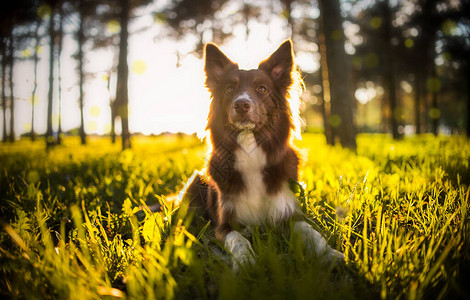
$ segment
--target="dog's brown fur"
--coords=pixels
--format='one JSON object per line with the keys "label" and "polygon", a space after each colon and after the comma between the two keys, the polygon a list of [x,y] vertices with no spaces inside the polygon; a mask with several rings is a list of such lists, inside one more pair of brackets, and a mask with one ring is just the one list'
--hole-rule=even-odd
{"label": "dog's brown fur", "polygon": [[[241,148],[236,139],[242,130],[239,125],[250,124],[257,146],[261,148],[266,156],[266,163],[263,170],[263,184],[268,196],[276,194],[289,179],[297,180],[299,159],[296,153],[290,144],[290,133],[294,127],[293,118],[289,104],[289,92],[293,84],[299,84],[295,77],[296,75],[291,42],[286,41],[267,59],[259,64],[258,69],[252,70],[240,70],[237,65],[230,60],[213,44],[207,44],[205,48],[205,62],[206,84],[212,96],[207,128],[210,132],[212,151],[208,166],[208,180],[198,175],[187,189],[185,197],[191,199],[190,206],[202,207],[207,216],[216,224],[216,236],[222,240],[227,233],[240,227],[240,222],[232,209],[224,209],[224,201],[231,201],[246,188],[245,179],[236,167],[235,151]],[[236,107],[237,99],[249,106],[247,113]],[[285,216],[285,218],[301,218],[297,212]]]}

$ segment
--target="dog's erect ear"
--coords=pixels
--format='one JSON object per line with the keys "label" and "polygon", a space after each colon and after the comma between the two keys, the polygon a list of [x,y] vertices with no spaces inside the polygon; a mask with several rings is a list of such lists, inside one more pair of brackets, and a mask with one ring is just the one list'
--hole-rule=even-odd
{"label": "dog's erect ear", "polygon": [[286,82],[286,84],[290,84],[292,80],[291,74],[294,68],[294,63],[292,49],[292,43],[289,39],[279,46],[279,48],[268,58],[259,64],[258,68],[266,72],[276,81]]}
{"label": "dog's erect ear", "polygon": [[238,65],[234,63],[214,44],[209,43],[205,45],[204,53],[205,55],[205,63],[204,70],[206,74],[206,85],[211,89],[212,82],[217,83],[223,77],[224,73],[230,70],[238,67]]}

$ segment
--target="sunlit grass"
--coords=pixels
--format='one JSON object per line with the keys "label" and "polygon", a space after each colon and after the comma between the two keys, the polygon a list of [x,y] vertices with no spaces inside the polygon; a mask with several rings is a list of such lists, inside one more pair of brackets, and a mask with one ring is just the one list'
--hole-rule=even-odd
{"label": "sunlit grass", "polygon": [[[468,215],[470,143],[465,138],[421,136],[397,142],[384,135],[359,137],[357,154],[341,148],[326,146],[322,135],[306,135],[297,144],[303,160],[297,194],[310,223],[323,233],[331,245],[345,253],[348,263],[340,269],[322,265],[295,242],[287,230],[272,228],[254,228],[251,236],[258,263],[234,275],[228,264],[229,258],[215,239],[207,220],[195,217],[193,223],[166,197],[180,190],[193,171],[205,166],[206,146],[194,137],[172,135],[159,137],[138,137],[133,140],[133,149],[120,152],[120,144],[112,145],[107,138],[90,138],[88,146],[81,146],[78,138],[65,138],[64,145],[46,152],[42,142],[32,143],[25,140],[0,146],[0,176],[2,227],[0,234],[0,294],[21,298],[66,298],[87,299],[113,297],[136,299],[149,298],[218,298],[229,299],[286,298],[319,299],[406,298],[411,299],[466,296],[465,276],[469,270],[470,254]],[[153,213],[147,207],[162,206],[161,212]]]}

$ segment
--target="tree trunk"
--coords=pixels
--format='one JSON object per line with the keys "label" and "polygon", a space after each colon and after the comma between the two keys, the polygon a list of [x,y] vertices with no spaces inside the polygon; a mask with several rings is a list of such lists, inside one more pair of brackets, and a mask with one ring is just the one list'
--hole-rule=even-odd
{"label": "tree trunk", "polygon": [[6,50],[6,45],[2,43],[2,49],[1,47],[2,55],[2,103],[3,123],[3,132],[2,141],[7,143],[8,137],[6,125],[7,124],[6,119],[6,109],[7,105],[5,89],[6,89],[6,78],[5,80],[6,74],[6,67],[7,63]]}
{"label": "tree trunk", "polygon": [[354,122],[353,111],[354,102],[352,80],[351,64],[344,50],[344,42],[345,40],[342,27],[342,21],[339,4],[339,0],[321,0],[321,13],[324,15],[323,22],[326,50],[326,58],[328,67],[329,81],[331,100],[331,116],[330,120],[333,128],[333,134],[338,136],[343,147],[356,150],[356,130]]}
{"label": "tree trunk", "polygon": [[58,65],[58,104],[59,108],[58,113],[58,125],[57,142],[58,146],[62,144],[62,125],[61,127],[62,119],[62,92],[61,61],[61,57],[63,45],[63,16],[62,3],[59,3],[59,13],[60,21],[59,19],[58,42],[58,46],[57,44],[58,49],[57,53]]}
{"label": "tree trunk", "polygon": [[48,148],[54,145],[55,143],[53,135],[52,120],[53,103],[54,81],[54,63],[55,55],[54,57],[55,47],[55,35],[54,26],[55,28],[54,19],[54,8],[53,8],[50,16],[49,27],[50,46],[49,57],[49,87],[48,96],[47,119],[46,142],[46,145]]}
{"label": "tree trunk", "polygon": [[115,144],[116,139],[115,128],[115,121],[117,116],[116,101],[112,99],[110,90],[111,78],[111,74],[112,72],[110,71],[107,77],[107,86],[109,97],[109,102],[111,113],[111,123],[110,134],[112,143]]}
{"label": "tree trunk", "polygon": [[431,128],[432,132],[436,137],[438,134],[439,118],[438,101],[438,97],[437,92],[433,92],[431,96],[431,117],[430,115],[431,121]]}
{"label": "tree trunk", "polygon": [[466,131],[466,135],[469,139],[470,137],[470,61],[467,56],[466,72],[467,86],[467,106],[466,104],[467,112],[467,116]]}
{"label": "tree trunk", "polygon": [[10,132],[9,139],[10,143],[15,141],[14,121],[15,121],[15,103],[14,92],[13,71],[15,59],[14,56],[14,40],[13,33],[11,30],[9,38],[10,41],[9,46],[9,57],[10,55],[9,62],[10,65],[9,70],[9,75],[10,83],[9,81],[10,89]]}
{"label": "tree trunk", "polygon": [[424,132],[428,133],[429,131],[429,112],[430,114],[429,105],[429,97],[430,93],[427,90],[427,88],[425,88],[426,92],[425,91],[423,99],[424,103],[424,113],[425,111],[424,118]]}
{"label": "tree trunk", "polygon": [[130,8],[129,0],[120,0],[121,7],[120,20],[121,31],[120,34],[119,57],[118,67],[116,99],[122,126],[122,149],[124,150],[132,147],[131,146],[128,118],[128,64],[127,60],[128,50],[128,27]]}
{"label": "tree trunk", "polygon": [[[435,86],[431,86],[430,88],[431,98],[431,108],[430,112],[431,126],[431,130],[435,137],[436,136],[438,135],[438,131],[440,112],[438,106],[438,88]],[[433,80],[437,80],[437,76],[436,67],[433,62],[431,67],[432,69],[432,76]],[[432,85],[437,84],[436,82]]]}
{"label": "tree trunk", "polygon": [[40,21],[37,21],[34,36],[35,41],[35,45],[33,57],[34,65],[34,76],[33,89],[31,97],[31,103],[32,107],[31,116],[31,128],[30,137],[33,142],[36,140],[36,134],[34,129],[35,113],[35,101],[37,89],[38,83],[37,85],[38,65],[38,49],[40,41],[39,34]]}
{"label": "tree trunk", "polygon": [[330,122],[331,112],[331,102],[329,80],[328,71],[328,67],[326,54],[326,50],[325,39],[323,23],[323,14],[321,14],[320,19],[319,47],[320,51],[320,69],[322,81],[322,96],[323,94],[322,111],[324,128],[324,132],[326,139],[326,143],[329,145],[334,145],[334,139],[332,130]]}
{"label": "tree trunk", "polygon": [[114,145],[116,141],[115,125],[115,123],[117,116],[117,111],[116,102],[115,100],[110,102],[111,110],[111,131],[110,133],[111,137],[111,141]]}
{"label": "tree trunk", "polygon": [[79,77],[79,95],[80,117],[80,123],[79,132],[81,143],[82,145],[86,144],[86,134],[84,128],[84,93],[83,89],[84,81],[84,74],[83,51],[83,47],[85,39],[84,34],[84,29],[83,25],[84,17],[84,5],[83,0],[80,0],[79,5],[79,11],[80,15],[79,26],[77,34],[78,49],[78,53],[77,57],[78,61]]}
{"label": "tree trunk", "polygon": [[397,140],[402,138],[404,136],[399,131],[399,126],[401,126],[401,111],[400,106],[398,102],[396,90],[395,69],[394,67],[396,63],[395,55],[394,54],[396,50],[393,46],[392,43],[393,36],[392,31],[392,12],[390,6],[389,1],[387,0],[384,7],[384,30],[385,35],[382,40],[385,53],[386,67],[386,79],[385,79],[388,92],[390,109],[391,114],[390,119],[391,120],[390,124],[392,128],[392,133],[393,139]]}
{"label": "tree trunk", "polygon": [[421,76],[417,74],[419,71],[416,73],[415,80],[414,103],[415,123],[415,134],[420,134],[422,133],[421,122],[421,102],[422,92],[421,94],[422,87]]}

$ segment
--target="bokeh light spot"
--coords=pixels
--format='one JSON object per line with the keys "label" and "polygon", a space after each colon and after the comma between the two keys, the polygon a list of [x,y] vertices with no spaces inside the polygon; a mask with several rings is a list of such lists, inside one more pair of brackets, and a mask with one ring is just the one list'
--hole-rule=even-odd
{"label": "bokeh light spot", "polygon": [[89,111],[91,116],[96,117],[97,117],[101,114],[101,110],[99,106],[94,105],[94,106],[91,107]]}
{"label": "bokeh light spot", "polygon": [[342,37],[342,32],[339,30],[333,30],[332,34],[331,35],[332,39],[336,41],[339,41]]}
{"label": "bokeh light spot", "polygon": [[96,132],[98,125],[97,127],[97,122],[93,121],[89,121],[87,124],[87,131],[92,132]]}
{"label": "bokeh light spot", "polygon": [[37,46],[36,49],[37,54],[38,54],[42,53],[43,49],[43,47],[41,46]]}
{"label": "bokeh light spot", "polygon": [[43,20],[49,18],[52,12],[51,8],[50,6],[46,4],[43,4],[39,6],[37,12],[38,16]]}
{"label": "bokeh light spot", "polygon": [[39,181],[40,177],[40,176],[37,170],[32,170],[27,173],[26,180],[30,183],[35,183]]}
{"label": "bokeh light spot", "polygon": [[361,104],[365,104],[374,99],[374,98],[377,94],[377,93],[374,87],[370,86],[371,87],[363,88],[358,88],[355,92],[355,97]]}
{"label": "bokeh light spot", "polygon": [[362,67],[362,58],[358,56],[354,56],[352,60],[352,62],[353,66],[359,69]]}
{"label": "bokeh light spot", "polygon": [[287,20],[289,17],[289,11],[285,9],[281,12],[280,16],[285,19]]}
{"label": "bokeh light spot", "polygon": [[449,61],[453,58],[452,57],[451,53],[447,52],[443,52],[445,53],[442,53],[442,56],[445,61]]}
{"label": "bokeh light spot", "polygon": [[106,123],[104,126],[104,132],[107,133],[111,132],[111,125],[110,123]]}
{"label": "bokeh light spot", "polygon": [[107,28],[108,32],[112,34],[116,34],[116,33],[120,32],[120,25],[118,21],[116,20],[112,20],[107,23]]}
{"label": "bokeh light spot", "polygon": [[34,97],[34,101],[33,100],[33,96],[31,95],[28,100],[30,102],[28,103],[32,103],[34,102],[34,105],[38,105],[38,104],[40,101],[40,99],[38,95],[36,94]]}
{"label": "bokeh light spot", "polygon": [[436,93],[440,91],[442,87],[442,84],[440,79],[436,77],[430,77],[432,78],[428,78],[426,84],[427,90],[432,93]]}
{"label": "bokeh light spot", "polygon": [[52,117],[52,122],[53,126],[58,126],[59,122],[59,115],[57,114],[53,114]]}
{"label": "bokeh light spot", "polygon": [[103,74],[101,78],[103,80],[101,81],[108,82],[109,78],[109,75],[107,74]]}
{"label": "bokeh light spot", "polygon": [[429,110],[429,117],[432,119],[438,119],[440,116],[440,110],[437,108],[433,108]]}
{"label": "bokeh light spot", "polygon": [[457,25],[454,21],[450,20],[446,20],[442,25],[442,32],[447,35],[456,35],[458,30],[457,29]]}
{"label": "bokeh light spot", "polygon": [[412,48],[414,46],[414,42],[411,38],[407,38],[404,43],[405,47],[408,48]]}
{"label": "bokeh light spot", "polygon": [[404,119],[404,115],[403,108],[401,107],[396,107],[393,112],[393,118],[397,121],[405,120]]}
{"label": "bokeh light spot", "polygon": [[123,116],[121,115],[126,115],[126,111],[129,116],[129,108],[124,105],[119,105],[118,108],[118,115]]}
{"label": "bokeh light spot", "polygon": [[160,12],[159,13],[155,13],[153,17],[154,24],[165,24],[166,22],[166,15],[164,13]]}
{"label": "bokeh light spot", "polygon": [[335,128],[340,126],[342,121],[341,117],[338,115],[336,114],[332,114],[334,115],[331,115],[329,122],[332,127]]}
{"label": "bokeh light spot", "polygon": [[24,49],[22,52],[23,57],[25,58],[29,58],[31,55],[31,50],[27,49]]}
{"label": "bokeh light spot", "polygon": [[23,129],[26,133],[27,132],[31,130],[31,124],[27,122],[23,124]]}
{"label": "bokeh light spot", "polygon": [[371,27],[375,29],[381,28],[380,27],[382,24],[382,19],[379,17],[373,17],[370,22]]}
{"label": "bokeh light spot", "polygon": [[142,60],[137,60],[133,62],[132,67],[132,71],[136,74],[140,75],[144,73],[145,73],[146,69],[146,63]]}
{"label": "bokeh light spot", "polygon": [[312,87],[312,91],[316,94],[320,94],[321,93],[323,89],[321,85],[319,84],[317,84]]}
{"label": "bokeh light spot", "polygon": [[374,68],[378,66],[379,62],[379,58],[377,54],[373,52],[371,52],[365,55],[364,61],[365,65],[369,68]]}

